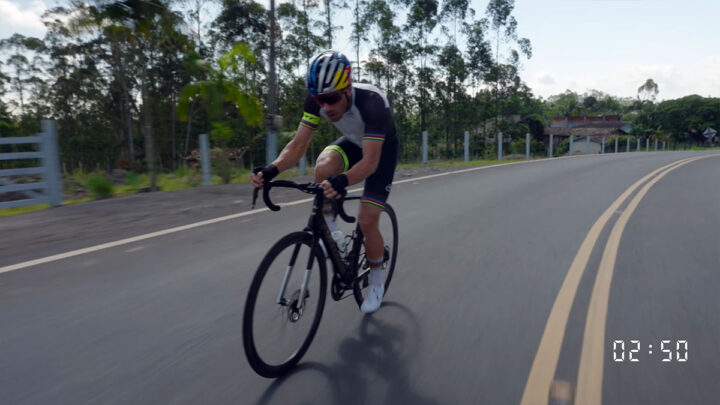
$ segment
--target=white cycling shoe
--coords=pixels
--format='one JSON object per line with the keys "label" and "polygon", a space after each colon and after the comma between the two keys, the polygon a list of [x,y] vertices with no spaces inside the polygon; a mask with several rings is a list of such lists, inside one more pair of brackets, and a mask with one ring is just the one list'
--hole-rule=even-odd
{"label": "white cycling shoe", "polygon": [[367,296],[363,302],[361,306],[361,312],[366,313],[372,313],[376,311],[380,308],[382,300],[384,293],[384,284],[375,285],[377,284],[370,284],[367,288]]}

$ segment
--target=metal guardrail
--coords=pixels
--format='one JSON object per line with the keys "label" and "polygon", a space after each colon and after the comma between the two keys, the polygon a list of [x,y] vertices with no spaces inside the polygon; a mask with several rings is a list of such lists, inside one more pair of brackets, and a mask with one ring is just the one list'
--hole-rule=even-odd
{"label": "metal guardrail", "polygon": [[[29,198],[4,202],[0,202],[0,209],[11,208],[31,205],[46,204],[57,206],[62,204],[62,188],[56,127],[55,121],[45,119],[42,123],[42,132],[36,136],[0,138],[0,145],[25,144],[39,144],[39,152],[26,152],[0,153],[0,161],[35,159],[40,159],[41,166],[28,168],[0,170],[0,193],[21,192]],[[9,177],[13,176],[28,175],[41,174],[43,178],[41,182],[17,184]]]}

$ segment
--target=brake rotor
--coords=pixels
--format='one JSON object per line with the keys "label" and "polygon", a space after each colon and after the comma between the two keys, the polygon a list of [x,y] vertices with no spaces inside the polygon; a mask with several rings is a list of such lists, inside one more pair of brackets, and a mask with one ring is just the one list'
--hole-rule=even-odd
{"label": "brake rotor", "polygon": [[[288,306],[288,319],[292,324],[298,321],[302,316],[304,311],[304,307],[302,308],[299,307],[299,303],[300,289],[298,289],[292,294],[290,302]],[[305,294],[305,298],[308,298],[310,296],[309,291],[306,290]]]}

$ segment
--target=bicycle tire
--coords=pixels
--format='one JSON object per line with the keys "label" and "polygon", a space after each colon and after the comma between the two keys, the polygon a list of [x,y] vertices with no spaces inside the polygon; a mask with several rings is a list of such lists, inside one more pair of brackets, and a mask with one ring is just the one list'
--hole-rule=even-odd
{"label": "bicycle tire", "polygon": [[[389,257],[387,266],[383,271],[387,272],[384,285],[384,296],[386,296],[392,279],[396,263],[398,248],[398,226],[396,214],[393,209],[389,204],[385,204],[383,210],[390,218],[392,225],[392,234],[393,242],[390,248]],[[362,280],[358,279],[354,284],[353,291],[358,306],[361,306],[364,300],[362,292],[367,286],[367,275],[365,275]],[[387,235],[382,234],[384,242],[387,242]],[[360,257],[363,257],[362,251]],[[364,244],[362,248],[364,252]]]}
{"label": "bicycle tire", "polygon": [[319,272],[320,287],[317,308],[311,325],[306,337],[298,349],[283,362],[279,364],[269,364],[260,354],[257,348],[253,323],[257,300],[261,285],[272,263],[285,249],[300,244],[312,249],[312,236],[305,232],[295,232],[285,236],[273,245],[262,261],[252,280],[247,296],[243,319],[243,343],[246,356],[250,365],[257,374],[267,378],[277,378],[289,372],[301,359],[309,347],[318,329],[324,308],[327,291],[327,279],[325,259],[322,253],[316,248],[314,252],[314,262],[313,269],[317,268]]}

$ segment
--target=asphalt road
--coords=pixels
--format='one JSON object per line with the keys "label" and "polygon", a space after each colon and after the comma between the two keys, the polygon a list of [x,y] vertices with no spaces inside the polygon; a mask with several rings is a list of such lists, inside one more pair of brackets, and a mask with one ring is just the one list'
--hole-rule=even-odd
{"label": "asphalt road", "polygon": [[[364,317],[351,299],[335,302],[328,298],[319,332],[296,372],[278,381],[261,378],[250,369],[243,353],[241,326],[245,296],[254,271],[271,244],[285,234],[304,227],[310,203],[288,206],[278,213],[264,211],[161,236],[0,273],[0,401],[4,404],[150,404],[167,403],[200,404],[520,404],[555,302],[581,245],[598,219],[622,193],[652,171],[676,161],[711,154],[703,152],[667,152],[576,157],[504,166],[396,183],[390,196],[400,224],[400,250],[394,280],[380,311]],[[568,384],[575,393],[581,369],[600,384],[602,404],[713,404],[720,395],[720,299],[720,248],[720,157],[706,157],[672,169],[648,189],[633,211],[630,200],[643,191],[634,191],[602,228],[570,304],[555,370],[541,369],[539,374]],[[164,220],[162,214],[140,214],[143,204],[161,194],[128,199],[111,209],[89,204],[87,210],[104,216],[105,232],[91,231],[92,223],[77,224],[79,216],[54,217],[46,212],[0,222],[0,267],[213,217],[218,199],[211,191],[198,215]],[[603,297],[595,292],[612,229],[625,211],[629,213],[612,266],[606,318],[598,318],[605,333],[588,332],[589,312]],[[602,341],[601,368],[581,366],[584,349],[593,333]],[[9,229],[19,229],[23,222],[32,226],[36,239],[8,236]],[[43,222],[50,229],[65,229],[62,235],[43,233]],[[525,397],[526,403],[546,403],[547,397]],[[614,341],[624,341],[624,353]]]}

